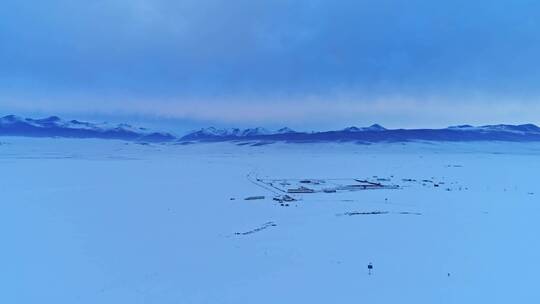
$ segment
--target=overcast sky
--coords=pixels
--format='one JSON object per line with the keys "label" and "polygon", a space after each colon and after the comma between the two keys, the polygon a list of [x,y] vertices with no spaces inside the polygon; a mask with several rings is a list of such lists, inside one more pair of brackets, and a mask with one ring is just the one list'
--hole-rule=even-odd
{"label": "overcast sky", "polygon": [[270,126],[288,125],[307,128],[365,125],[377,122],[390,127],[440,127],[455,124],[513,123],[540,122],[540,1],[510,0],[446,0],[327,0],[91,0],[3,0],[0,5],[0,113],[28,115],[59,115],[74,118],[91,116],[174,121],[217,125]]}

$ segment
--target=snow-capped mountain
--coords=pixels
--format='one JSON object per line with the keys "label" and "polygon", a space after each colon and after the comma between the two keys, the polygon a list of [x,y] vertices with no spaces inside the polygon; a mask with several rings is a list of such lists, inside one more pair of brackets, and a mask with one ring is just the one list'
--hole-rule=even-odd
{"label": "snow-capped mountain", "polygon": [[287,127],[284,127],[279,129],[275,132],[278,134],[283,134],[294,133],[298,133],[292,129]]}
{"label": "snow-capped mountain", "polygon": [[220,129],[213,127],[207,127],[209,128],[204,128],[197,131],[194,131],[183,137],[182,136],[182,140],[202,140],[214,138],[217,139],[221,138],[224,139],[235,139],[248,137],[267,136],[267,135],[291,133],[295,131],[288,128],[284,128],[280,129],[275,132],[270,131],[264,128],[258,127],[254,128],[242,129],[244,130],[238,128]]}
{"label": "snow-capped mountain", "polygon": [[479,126],[463,125],[450,127],[442,129],[387,129],[377,124],[366,127],[349,127],[341,130],[333,131],[307,132],[297,132],[285,127],[274,132],[259,128],[242,130],[238,129],[232,129],[220,130],[213,128],[202,129],[188,134],[180,139],[183,141],[207,141],[261,140],[268,141],[301,142],[359,142],[363,143],[386,142],[427,141],[540,141],[540,128],[534,124],[512,125],[493,125]]}
{"label": "snow-capped mountain", "polygon": [[474,131],[483,132],[508,132],[524,134],[530,133],[533,134],[540,134],[540,127],[533,124],[512,125],[502,124],[497,125],[488,125],[476,127],[469,125],[465,125],[455,126],[449,127],[449,129],[458,130]]}
{"label": "snow-capped mountain", "polygon": [[157,132],[152,132],[144,128],[139,128],[126,124],[112,125],[105,123],[98,124],[73,120],[67,121],[55,116],[42,119],[23,118],[15,115],[10,115],[0,118],[0,135],[5,136],[51,137],[86,138],[119,139],[126,140],[162,142],[175,140],[177,138],[169,133]]}
{"label": "snow-capped mountain", "polygon": [[241,132],[241,136],[254,136],[265,135],[274,134],[265,128],[258,127],[256,128],[250,128],[246,129]]}
{"label": "snow-capped mountain", "polygon": [[386,129],[380,125],[378,124],[374,124],[368,127],[361,127],[361,128],[354,126],[349,127],[342,130],[342,131],[347,132],[354,132],[373,131],[385,131]]}
{"label": "snow-capped mountain", "polygon": [[162,142],[212,142],[235,141],[259,141],[267,143],[278,141],[291,143],[300,142],[349,142],[366,143],[389,142],[424,141],[453,141],[457,142],[472,141],[510,141],[519,142],[540,141],[540,127],[533,124],[512,125],[504,124],[479,126],[463,125],[454,126],[442,129],[387,129],[377,124],[366,127],[349,127],[341,130],[312,132],[298,132],[286,127],[273,131],[260,127],[244,129],[235,128],[221,129],[213,127],[205,128],[192,132],[180,138],[166,132],[153,132],[147,129],[124,124],[113,125],[108,123],[94,123],[75,120],[64,120],[56,116],[40,119],[23,118],[18,116],[9,115],[0,118],[0,136],[53,137],[116,139],[135,141]]}

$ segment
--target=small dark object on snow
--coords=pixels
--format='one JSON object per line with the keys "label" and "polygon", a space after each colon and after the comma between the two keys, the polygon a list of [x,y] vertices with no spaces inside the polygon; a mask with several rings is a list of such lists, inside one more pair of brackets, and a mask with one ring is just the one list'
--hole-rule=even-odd
{"label": "small dark object on snow", "polygon": [[292,197],[288,195],[285,195],[282,197],[283,201],[287,202],[291,202],[297,200]]}
{"label": "small dark object on snow", "polygon": [[258,200],[265,199],[265,196],[249,196],[251,197],[247,197],[243,200]]}
{"label": "small dark object on snow", "polygon": [[263,225],[259,227],[249,231],[243,232],[236,232],[235,235],[247,235],[259,232],[266,229],[270,227],[273,227],[278,226],[273,222],[268,222]]}

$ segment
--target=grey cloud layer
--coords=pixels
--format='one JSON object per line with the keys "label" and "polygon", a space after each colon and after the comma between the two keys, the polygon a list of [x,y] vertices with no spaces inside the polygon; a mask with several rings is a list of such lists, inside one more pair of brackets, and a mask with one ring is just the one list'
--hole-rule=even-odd
{"label": "grey cloud layer", "polygon": [[[330,92],[354,91],[365,104],[373,97],[397,94],[419,98],[424,94],[448,95],[463,98],[479,93],[494,97],[503,96],[502,100],[536,100],[540,76],[540,22],[540,3],[536,1],[486,1],[428,1],[414,0],[322,1],[312,0],[286,1],[220,0],[188,1],[146,0],[80,1],[55,0],[45,1],[20,1],[8,0],[3,2],[0,12],[0,89],[16,96],[55,96],[90,93],[97,98],[118,96],[143,99],[176,98],[179,107],[184,99],[209,98],[225,96],[246,95],[266,97],[245,102],[263,103],[275,95],[326,95]],[[75,109],[85,101],[72,100]]]}

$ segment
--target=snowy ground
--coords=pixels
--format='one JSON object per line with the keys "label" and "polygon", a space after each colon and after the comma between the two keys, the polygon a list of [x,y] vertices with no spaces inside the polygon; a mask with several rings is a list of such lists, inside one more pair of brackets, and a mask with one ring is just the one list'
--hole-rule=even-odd
{"label": "snowy ground", "polygon": [[[32,139],[0,137],[1,196],[0,237],[2,241],[0,287],[1,303],[415,303],[537,303],[540,299],[537,288],[540,271],[540,244],[538,240],[540,209],[540,144],[479,143],[441,144],[420,143],[363,145],[347,144],[278,144],[255,147],[239,146],[229,143],[186,145],[141,145],[99,140]],[[302,200],[283,207],[272,199],[272,194],[246,178],[249,173],[266,178],[306,178],[391,177],[404,187],[398,190],[372,190],[330,194],[320,193],[301,195]],[[403,179],[433,179],[444,183],[441,187],[403,182]],[[266,195],[264,200],[243,200],[246,196]],[[367,265],[371,261],[374,266],[373,275],[368,276]]]}

